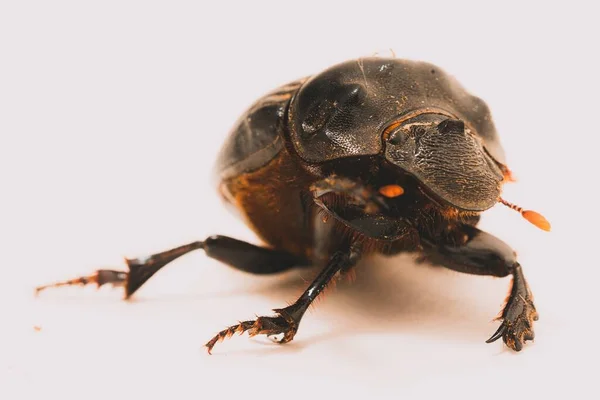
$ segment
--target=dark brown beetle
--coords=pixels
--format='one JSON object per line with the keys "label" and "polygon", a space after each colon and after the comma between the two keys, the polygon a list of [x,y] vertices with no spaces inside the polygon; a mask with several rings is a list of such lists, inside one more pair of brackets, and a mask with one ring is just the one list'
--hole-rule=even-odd
{"label": "dark brown beetle", "polygon": [[281,344],[292,340],[307,308],[331,281],[348,272],[359,260],[375,253],[390,255],[406,252],[417,253],[418,259],[465,273],[502,277],[512,275],[512,288],[501,318],[502,324],[487,342],[492,342],[501,337],[510,348],[520,351],[525,341],[535,338],[532,326],[537,317],[531,294],[514,251],[504,242],[476,228],[481,213],[500,202],[518,211],[532,223],[547,231],[551,226],[541,215],[510,204],[500,197],[502,186],[511,177],[488,107],[482,100],[467,93],[458,82],[434,65],[422,62],[382,58],[365,58],[336,65],[319,74],[286,85],[262,97],[239,119],[221,150],[216,167],[219,191],[226,203],[232,206],[267,246],[260,247],[228,237],[214,236],[141,259],[127,259],[129,271],[99,270],[93,275],[37,288],[38,292],[46,287],[86,283],[124,285],[127,299],[162,267],[190,251],[202,248],[207,255],[240,270],[256,274],[273,274],[295,267],[320,266],[322,271],[294,304],[275,311],[276,315],[242,322],[219,333],[206,344],[209,352],[217,342],[236,333],[282,335]]}

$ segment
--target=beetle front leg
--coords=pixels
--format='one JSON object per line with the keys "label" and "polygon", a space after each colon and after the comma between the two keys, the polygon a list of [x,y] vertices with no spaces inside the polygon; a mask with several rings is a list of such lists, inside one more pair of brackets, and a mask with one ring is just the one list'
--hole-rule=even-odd
{"label": "beetle front leg", "polygon": [[326,266],[298,299],[296,302],[289,306],[281,309],[273,309],[279,315],[271,317],[259,317],[255,320],[245,321],[227,328],[221,331],[205,344],[210,355],[216,343],[230,337],[235,333],[242,334],[247,331],[251,337],[256,335],[263,334],[269,336],[284,334],[278,343],[287,343],[293,339],[297,331],[301,320],[306,311],[311,304],[335,278],[347,271],[357,263],[360,258],[360,249],[351,247],[345,252],[339,251],[332,256]]}
{"label": "beetle front leg", "polygon": [[526,341],[534,339],[533,322],[538,320],[538,314],[534,305],[532,295],[523,273],[521,265],[517,262],[515,252],[505,243],[499,239],[472,226],[463,225],[459,232],[464,238],[464,243],[449,245],[430,242],[426,239],[422,240],[424,251],[421,259],[460,272],[479,275],[488,275],[502,277],[512,275],[512,286],[505,306],[498,319],[502,320],[500,327],[486,342],[491,343],[502,337],[505,344],[515,351],[520,351]]}
{"label": "beetle front leg", "polygon": [[508,300],[499,318],[503,321],[499,328],[485,343],[491,343],[502,337],[505,343],[511,348],[516,351],[520,351],[525,341],[534,339],[535,335],[533,328],[533,321],[537,321],[539,317],[533,302],[533,297],[525,279],[520,264],[515,263],[511,272],[513,276],[512,286]]}

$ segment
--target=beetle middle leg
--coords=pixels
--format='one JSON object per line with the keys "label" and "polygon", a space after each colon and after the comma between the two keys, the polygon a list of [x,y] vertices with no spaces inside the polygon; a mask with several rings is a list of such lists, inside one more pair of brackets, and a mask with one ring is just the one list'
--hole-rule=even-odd
{"label": "beetle middle leg", "polygon": [[298,299],[296,302],[289,306],[281,309],[274,309],[278,316],[270,317],[259,317],[255,320],[244,321],[231,326],[220,332],[205,344],[209,353],[210,354],[216,343],[230,337],[235,333],[242,334],[248,330],[250,336],[262,334],[269,336],[284,334],[279,343],[287,343],[293,339],[297,331],[301,320],[304,314],[310,305],[328,285],[334,279],[342,274],[354,266],[360,258],[360,249],[351,246],[346,252],[340,251],[333,254],[326,266]]}
{"label": "beetle middle leg", "polygon": [[147,281],[162,268],[176,259],[195,250],[203,249],[207,256],[220,261],[239,270],[255,274],[269,274],[281,272],[294,267],[307,266],[311,264],[306,260],[286,252],[256,246],[230,237],[216,235],[209,237],[203,241],[197,241],[146,257],[129,259],[125,259],[129,271],[121,271],[109,269],[101,269],[90,275],[42,286],[36,288],[37,293],[47,288],[71,285],[84,285],[94,283],[99,287],[106,284],[111,284],[115,286],[121,286],[125,288],[125,298],[129,298]]}
{"label": "beetle middle leg", "polygon": [[470,225],[463,225],[460,229],[460,233],[464,235],[465,242],[461,244],[436,244],[425,239],[422,239],[424,250],[422,259],[451,269],[460,272],[478,275],[488,275],[500,277],[512,275],[512,286],[505,306],[499,317],[502,321],[500,327],[486,342],[491,343],[502,337],[507,346],[516,351],[520,351],[525,341],[534,339],[533,322],[538,320],[538,314],[533,302],[533,297],[525,278],[521,265],[517,261],[514,251],[503,241]]}

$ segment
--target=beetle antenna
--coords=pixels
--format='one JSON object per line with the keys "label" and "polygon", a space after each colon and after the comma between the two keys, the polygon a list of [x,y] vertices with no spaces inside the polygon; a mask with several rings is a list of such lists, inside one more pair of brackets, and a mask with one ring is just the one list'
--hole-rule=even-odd
{"label": "beetle antenna", "polygon": [[499,202],[508,207],[518,212],[528,221],[537,227],[545,231],[551,231],[551,226],[545,217],[538,213],[534,211],[530,210],[525,210],[521,207],[506,201],[500,197]]}

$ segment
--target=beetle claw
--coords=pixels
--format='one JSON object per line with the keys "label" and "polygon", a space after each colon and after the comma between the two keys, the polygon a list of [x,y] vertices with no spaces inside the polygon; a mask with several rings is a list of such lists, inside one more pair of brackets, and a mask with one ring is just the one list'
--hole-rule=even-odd
{"label": "beetle claw", "polygon": [[486,339],[486,343],[490,343],[494,342],[503,336],[503,335],[506,331],[507,327],[505,324],[506,323],[502,323],[494,334],[487,340]]}
{"label": "beetle claw", "polygon": [[484,342],[488,343],[492,343],[501,338],[504,334],[506,331],[506,324],[503,322],[498,328],[494,334],[487,340]]}

